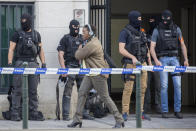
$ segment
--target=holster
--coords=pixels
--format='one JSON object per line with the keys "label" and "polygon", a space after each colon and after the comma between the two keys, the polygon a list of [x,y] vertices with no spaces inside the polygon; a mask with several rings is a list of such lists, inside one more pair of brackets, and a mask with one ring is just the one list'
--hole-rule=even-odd
{"label": "holster", "polygon": [[[134,81],[136,80],[130,77],[131,76],[135,76],[135,74],[122,74],[121,77],[124,83],[125,82],[130,81]],[[127,68],[127,64],[129,63],[124,63],[124,64],[123,68]]]}

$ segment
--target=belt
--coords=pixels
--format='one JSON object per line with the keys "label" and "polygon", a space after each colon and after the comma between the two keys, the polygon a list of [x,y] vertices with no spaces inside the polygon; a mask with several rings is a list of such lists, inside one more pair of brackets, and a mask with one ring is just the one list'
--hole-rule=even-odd
{"label": "belt", "polygon": [[66,63],[65,66],[69,68],[79,68],[81,66],[79,64],[71,63]]}
{"label": "belt", "polygon": [[158,57],[162,57],[166,56],[171,57],[176,56],[177,58],[178,54],[170,53],[166,54],[162,54],[158,55]]}
{"label": "belt", "polygon": [[24,61],[31,62],[35,62],[36,60],[36,58],[16,58],[16,60]]}

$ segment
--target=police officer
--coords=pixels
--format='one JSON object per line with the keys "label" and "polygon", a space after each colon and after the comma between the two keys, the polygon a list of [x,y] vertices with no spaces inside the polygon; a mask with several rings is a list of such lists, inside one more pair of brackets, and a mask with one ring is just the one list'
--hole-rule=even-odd
{"label": "police officer", "polygon": [[[60,43],[58,47],[57,46],[59,62],[61,66],[61,68],[80,68],[80,61],[76,60],[75,55],[75,53],[81,43],[82,45],[83,43],[82,35],[79,34],[79,27],[80,29],[79,22],[76,20],[72,20],[69,25],[70,33],[63,36],[63,37],[60,41]],[[75,79],[76,81],[78,90],[79,88],[83,78],[83,75],[67,75],[63,74],[62,77],[64,77],[65,80],[66,78],[66,84],[64,90],[62,102],[63,120],[69,121],[70,120],[69,116],[70,106],[70,102],[72,91],[73,86],[74,84]],[[84,108],[83,117],[84,119],[88,119],[92,120],[94,118],[89,115],[89,110],[85,109]],[[86,107],[87,109],[87,104]]]}
{"label": "police officer", "polygon": [[[30,15],[28,14],[23,14],[21,17],[21,27],[22,29],[15,32],[12,37],[10,41],[10,45],[8,55],[8,64],[11,68],[13,64],[13,56],[16,61],[14,67],[19,68],[25,67],[23,65],[24,62],[28,62],[28,68],[36,68],[40,67],[37,61],[38,54],[42,63],[42,68],[46,68],[44,53],[42,46],[40,34],[36,31],[32,29],[32,19]],[[28,75],[28,79],[29,109],[29,120],[44,120],[42,113],[37,110],[38,108],[38,103],[37,88],[39,80],[39,75]],[[21,119],[21,108],[20,110],[21,105],[22,85],[22,75],[13,75],[13,84],[12,99],[11,116],[11,120],[16,121],[20,121]]]}
{"label": "police officer", "polygon": [[[147,43],[147,39],[145,33],[141,31],[141,24],[142,20],[140,12],[133,10],[135,11],[131,11],[128,15],[129,20],[129,24],[125,26],[125,28],[120,32],[119,43],[119,51],[122,56],[123,54],[122,64],[125,66],[122,68],[134,68],[136,67],[136,63],[140,62],[141,64],[145,66],[147,61],[151,64],[150,56],[148,50]],[[134,83],[135,79],[135,75],[125,75],[124,78],[124,87],[122,99],[122,111],[124,120],[127,121],[127,119],[129,112],[130,97],[132,93]],[[150,120],[150,117],[145,114],[144,115],[143,108],[145,92],[147,87],[147,71],[142,71],[141,78],[141,86],[142,90],[141,99],[141,104],[142,118]]]}
{"label": "police officer", "polygon": [[[166,10],[162,12],[162,20],[158,26],[158,27],[154,29],[151,42],[151,48],[150,50],[153,58],[157,66],[178,66],[180,65],[178,57],[179,55],[179,47],[181,46],[182,53],[184,57],[184,66],[189,66],[189,64],[187,56],[187,51],[182,35],[180,28],[175,24],[174,23],[172,19],[172,13],[168,10]],[[174,114],[177,118],[182,119],[183,117],[181,113],[181,78],[180,73],[176,73],[172,72],[171,75],[173,80],[174,88]],[[167,94],[168,86],[168,72],[160,72],[161,88],[161,99],[162,117],[164,118],[168,118],[168,111],[169,113],[168,106],[168,92]]]}
{"label": "police officer", "polygon": [[[154,101],[155,109],[157,113],[161,113],[161,95],[160,97],[161,93],[160,92],[161,88],[160,83],[160,79],[159,72],[148,72],[148,76],[147,87],[145,95],[144,106],[144,112],[146,113],[150,111],[151,109],[151,105],[153,104],[152,100]],[[151,39],[152,33],[154,29],[157,25],[158,21],[158,17],[154,16],[151,16],[149,19],[149,25],[150,27],[147,33],[148,43],[148,47],[150,48]],[[152,58],[151,61],[152,59],[152,64],[155,65],[154,61],[153,60]]]}

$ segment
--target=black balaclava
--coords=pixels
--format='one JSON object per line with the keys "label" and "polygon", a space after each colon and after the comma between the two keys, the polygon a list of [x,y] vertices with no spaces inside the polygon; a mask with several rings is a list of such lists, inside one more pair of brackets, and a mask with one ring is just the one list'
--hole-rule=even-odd
{"label": "black balaclava", "polygon": [[[153,31],[157,24],[157,21],[155,16],[151,16],[149,19],[149,25],[150,27],[149,32],[151,35]],[[150,18],[151,19],[155,20],[152,22],[150,22]]]}
{"label": "black balaclava", "polygon": [[[150,17],[149,21],[150,29],[154,29],[156,26],[156,17],[154,16],[152,16]],[[150,19],[153,19],[155,21],[151,22],[150,22]]]}
{"label": "black balaclava", "polygon": [[[172,15],[171,11],[167,10],[166,10],[162,12],[162,18],[163,16],[162,20],[162,24],[166,26],[166,27],[170,27],[169,26],[172,22]],[[166,19],[169,17],[170,17],[170,19]],[[166,23],[167,24],[164,23],[165,21]]]}
{"label": "black balaclava", "polygon": [[[30,15],[28,14],[24,14],[21,16],[21,26],[22,30],[26,32],[30,30],[32,26],[32,19]],[[27,21],[23,22],[22,20],[24,19]]]}
{"label": "black balaclava", "polygon": [[129,22],[129,24],[135,28],[135,29],[140,30],[141,26],[141,22],[143,21],[139,20],[138,21],[138,17],[141,17],[141,13],[138,11],[134,10],[134,11],[129,12],[128,16]]}
{"label": "black balaclava", "polygon": [[[79,33],[79,23],[77,20],[72,20],[70,23],[69,27],[70,31],[70,35],[76,37]],[[77,29],[76,27],[76,29],[72,27],[72,25],[76,26],[77,27],[78,27]],[[78,31],[78,32],[74,32],[77,31]]]}

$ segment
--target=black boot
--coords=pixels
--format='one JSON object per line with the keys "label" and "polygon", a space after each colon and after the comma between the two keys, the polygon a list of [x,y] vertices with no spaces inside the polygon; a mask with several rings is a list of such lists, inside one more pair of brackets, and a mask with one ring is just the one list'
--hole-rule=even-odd
{"label": "black boot", "polygon": [[11,111],[5,111],[7,112],[2,112],[2,115],[5,120],[11,120]]}
{"label": "black boot", "polygon": [[125,127],[124,122],[116,122],[116,123],[113,128],[122,128],[120,127],[124,128]]}
{"label": "black boot", "polygon": [[30,112],[29,115],[29,120],[38,121],[44,121],[45,119],[42,113],[43,112],[37,111],[33,111],[35,112]]}
{"label": "black boot", "polygon": [[162,118],[169,118],[168,115],[168,113],[167,112],[163,112],[162,114]]}
{"label": "black boot", "polygon": [[11,121],[21,121],[20,115],[17,113],[12,113],[11,116]]}
{"label": "black boot", "polygon": [[71,124],[67,125],[68,126],[66,127],[75,128],[78,124],[80,129],[82,126],[82,122],[74,122],[74,120]]}
{"label": "black boot", "polygon": [[183,115],[179,112],[175,112],[174,115],[177,117],[175,118],[182,119],[183,119]]}
{"label": "black boot", "polygon": [[63,116],[63,120],[65,121],[69,121],[70,120],[69,116],[65,116],[67,117]]}

